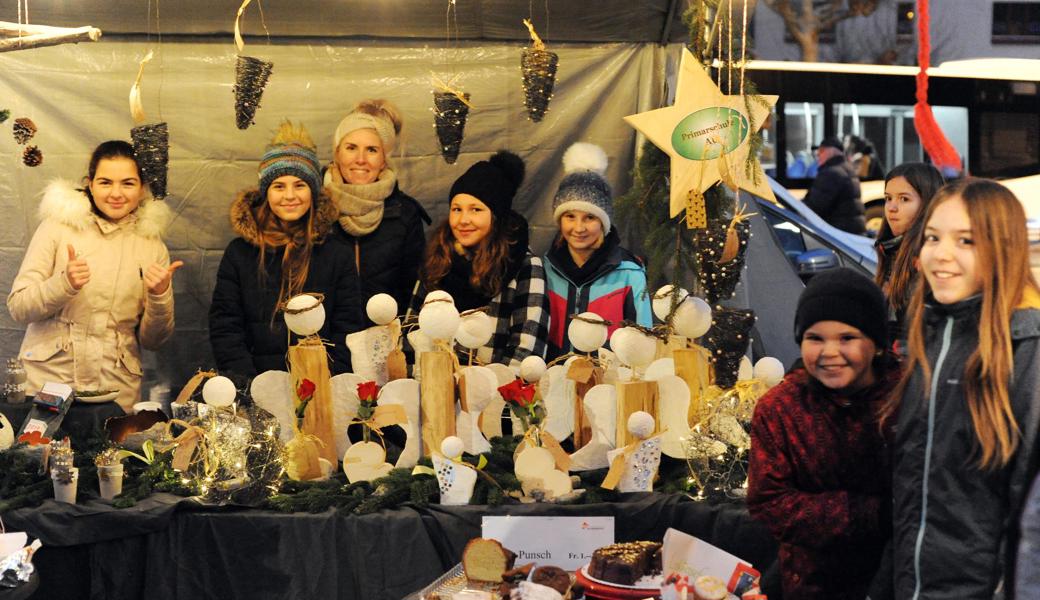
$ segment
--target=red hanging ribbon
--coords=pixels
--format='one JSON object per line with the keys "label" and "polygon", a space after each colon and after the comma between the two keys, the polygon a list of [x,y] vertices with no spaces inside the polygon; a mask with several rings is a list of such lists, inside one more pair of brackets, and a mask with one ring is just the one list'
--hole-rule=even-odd
{"label": "red hanging ribbon", "polygon": [[916,77],[916,102],[914,108],[914,121],[915,129],[924,148],[934,164],[941,169],[948,168],[961,172],[961,158],[956,150],[946,137],[936,121],[928,101],[928,79],[927,70],[930,65],[929,0],[916,0],[917,16],[919,72]]}

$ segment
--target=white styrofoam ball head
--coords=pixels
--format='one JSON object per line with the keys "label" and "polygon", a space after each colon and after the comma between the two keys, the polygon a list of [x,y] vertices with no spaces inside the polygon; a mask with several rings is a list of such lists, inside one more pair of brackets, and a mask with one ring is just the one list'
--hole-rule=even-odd
{"label": "white styrofoam ball head", "polygon": [[612,335],[610,344],[611,348],[622,364],[635,368],[644,368],[653,362],[656,356],[657,348],[657,339],[633,327],[626,327],[616,330]]}
{"label": "white styrofoam ball head", "polygon": [[627,423],[627,430],[635,437],[639,439],[647,439],[652,435],[655,427],[655,421],[652,415],[644,411],[635,411],[629,417]]}
{"label": "white styrofoam ball head", "polygon": [[203,386],[202,393],[203,398],[206,404],[215,407],[227,407],[234,403],[237,396],[237,390],[233,382],[228,378],[224,376],[216,376],[209,378]]}
{"label": "white styrofoam ball head", "polygon": [[397,316],[398,308],[397,302],[391,295],[384,293],[373,295],[366,304],[366,313],[369,319],[374,323],[378,325],[386,325],[393,321]]}
{"label": "white styrofoam ball head", "polygon": [[737,379],[741,381],[751,380],[754,376],[753,371],[753,366],[750,360],[747,356],[742,356],[739,366]]}
{"label": "white styrofoam ball head", "polygon": [[579,313],[578,317],[599,322],[599,323],[591,323],[575,318],[571,320],[568,326],[568,338],[572,346],[579,352],[588,353],[596,351],[608,340],[608,328],[601,316],[592,312]]}
{"label": "white styrofoam ball head", "polygon": [[446,300],[454,304],[454,300],[450,293],[443,290],[435,290],[427,293],[424,301],[429,302],[433,300]]}
{"label": "white styrofoam ball head", "polygon": [[463,440],[456,436],[448,436],[442,440],[441,447],[440,446],[441,452],[446,458],[453,459],[460,457],[463,453],[465,445]]}
{"label": "white styrofoam ball head", "polygon": [[5,450],[11,447],[14,442],[14,430],[12,425],[6,416],[0,413],[0,450]]}
{"label": "white styrofoam ball head", "polygon": [[678,307],[672,322],[675,331],[680,335],[692,339],[701,337],[710,329],[712,321],[712,314],[710,305],[702,299],[694,296],[688,296]]}
{"label": "white styrofoam ball head", "polygon": [[427,302],[419,312],[418,323],[421,330],[433,340],[453,340],[460,323],[460,313],[451,302],[437,302]]}
{"label": "white styrofoam ball head", "polygon": [[754,364],[753,373],[754,378],[761,380],[767,385],[771,387],[779,383],[784,378],[784,367],[781,361],[773,357],[766,357],[762,358]]}
{"label": "white styrofoam ball head", "polygon": [[[673,291],[676,288],[671,283],[658,289],[654,294],[652,298],[652,313],[660,320],[665,322],[671,310]],[[688,295],[688,291],[682,288],[678,288],[677,294],[681,300]]]}
{"label": "white styrofoam ball head", "polygon": [[297,335],[304,336],[312,335],[319,331],[325,322],[325,310],[323,305],[317,297],[309,294],[300,294],[290,299],[286,304],[286,310],[284,314],[284,319],[288,328]]}
{"label": "white styrofoam ball head", "polygon": [[476,311],[460,317],[460,324],[454,336],[460,345],[471,350],[483,347],[490,341],[494,333],[495,322],[492,317],[481,311]]}
{"label": "white styrofoam ball head", "polygon": [[522,360],[520,367],[520,375],[523,380],[528,383],[532,383],[540,381],[546,372],[547,367],[545,361],[540,356],[532,355]]}

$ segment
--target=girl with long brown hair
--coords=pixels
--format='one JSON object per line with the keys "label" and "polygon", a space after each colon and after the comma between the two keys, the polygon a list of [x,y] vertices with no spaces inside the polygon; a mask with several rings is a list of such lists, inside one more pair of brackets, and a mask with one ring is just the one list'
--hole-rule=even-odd
{"label": "girl with long brown hair", "polygon": [[479,350],[477,356],[481,361],[506,364],[518,368],[521,361],[529,355],[544,356],[548,334],[549,311],[545,287],[545,274],[541,260],[529,250],[527,222],[510,207],[524,176],[524,163],[517,155],[506,151],[500,151],[488,160],[476,163],[453,183],[450,194],[449,217],[432,233],[421,272],[422,287],[415,298],[424,298],[427,290],[443,290],[449,293],[460,311],[484,307],[495,320],[495,332],[488,344]]}
{"label": "girl with long brown hair", "polygon": [[875,245],[878,259],[878,267],[875,281],[885,294],[889,302],[889,339],[898,346],[901,354],[905,351],[905,316],[917,278],[916,262],[922,242],[923,217],[934,195],[945,183],[941,174],[933,165],[918,162],[901,164],[891,169],[885,177],[885,205],[884,220]]}
{"label": "girl with long brown hair", "polygon": [[880,414],[893,429],[893,492],[895,589],[897,598],[992,598],[1001,587],[1010,592],[1018,534],[1018,518],[1029,483],[1036,469],[1040,423],[1040,291],[1029,267],[1029,250],[1024,211],[1014,194],[995,181],[968,179],[947,185],[937,193],[925,215],[920,271],[924,278],[910,304],[908,369]]}
{"label": "girl with long brown hair", "polygon": [[331,235],[339,212],[322,190],[319,164],[312,141],[304,128],[284,122],[259,164],[259,187],[241,192],[230,207],[231,228],[239,237],[229,244],[220,263],[209,315],[210,340],[218,370],[249,378],[267,370],[284,369],[289,336],[278,309],[291,297],[304,292],[323,294],[326,320],[318,335],[331,342],[332,374],[350,372],[350,358],[344,336],[361,328],[361,303],[352,252],[342,240]]}

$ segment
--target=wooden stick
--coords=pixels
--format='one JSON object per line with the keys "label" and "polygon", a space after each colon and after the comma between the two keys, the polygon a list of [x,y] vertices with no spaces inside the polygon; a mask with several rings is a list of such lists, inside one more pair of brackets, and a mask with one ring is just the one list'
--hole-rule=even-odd
{"label": "wooden stick", "polygon": [[[19,37],[13,37],[10,29],[0,28],[0,32],[8,34],[8,39],[0,40],[0,52],[20,50],[88,41],[97,41],[101,35],[101,30],[90,26],[73,29],[52,28],[62,31],[58,32],[37,33]],[[17,36],[18,30],[14,29],[13,34]]]}

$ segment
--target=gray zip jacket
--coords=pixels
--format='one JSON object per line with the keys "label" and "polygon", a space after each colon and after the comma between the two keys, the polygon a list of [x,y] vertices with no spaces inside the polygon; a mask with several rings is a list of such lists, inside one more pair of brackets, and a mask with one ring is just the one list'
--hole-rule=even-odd
{"label": "gray zip jacket", "polygon": [[926,351],[933,377],[925,382],[921,370],[914,373],[907,387],[893,433],[893,537],[895,598],[910,600],[1014,598],[1012,583],[1019,529],[1019,516],[1037,464],[1037,432],[1040,425],[1040,309],[1017,309],[1012,317],[1011,329],[1014,351],[1014,368],[1009,390],[1012,409],[1023,436],[1013,461],[1001,469],[985,470],[978,469],[978,446],[966,399],[963,377],[966,361],[978,345],[979,296],[953,305],[932,304],[926,307]]}

